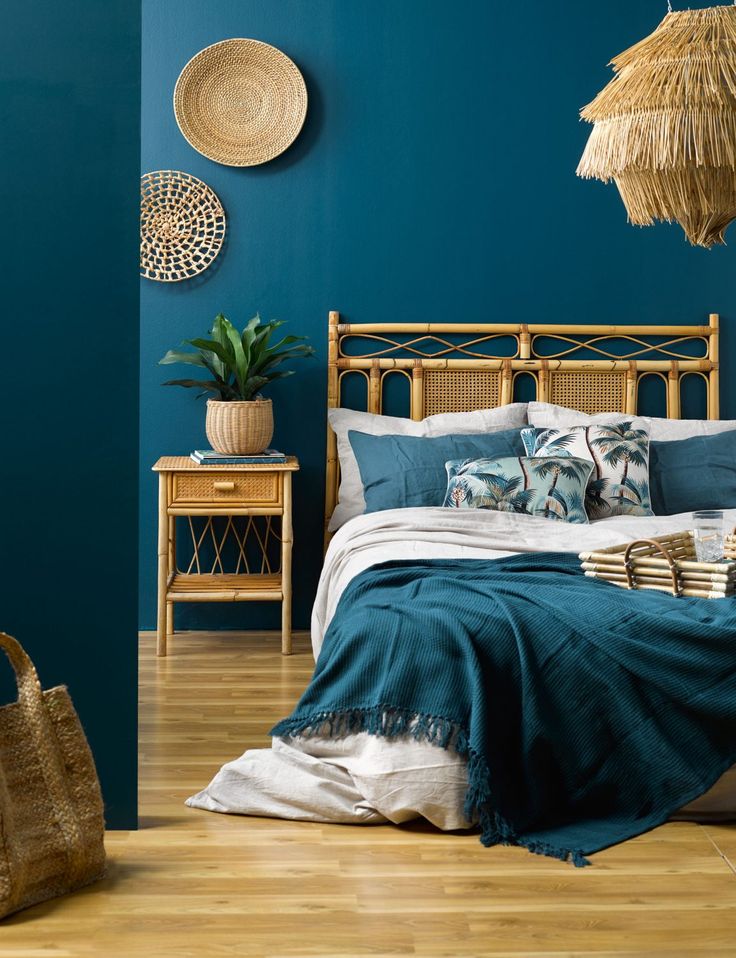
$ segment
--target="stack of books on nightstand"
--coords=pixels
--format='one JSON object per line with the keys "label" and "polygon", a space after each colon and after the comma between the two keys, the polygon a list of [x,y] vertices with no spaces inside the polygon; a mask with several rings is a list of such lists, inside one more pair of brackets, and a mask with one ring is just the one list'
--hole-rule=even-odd
{"label": "stack of books on nightstand", "polygon": [[258,455],[246,456],[234,456],[224,455],[213,450],[195,450],[190,454],[190,458],[199,465],[225,465],[282,464],[287,461],[287,457],[282,452],[272,449],[267,449]]}

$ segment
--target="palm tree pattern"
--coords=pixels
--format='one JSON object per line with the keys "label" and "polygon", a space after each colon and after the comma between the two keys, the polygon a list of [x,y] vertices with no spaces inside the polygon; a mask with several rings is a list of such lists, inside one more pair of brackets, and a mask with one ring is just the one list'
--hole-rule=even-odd
{"label": "palm tree pattern", "polygon": [[586,490],[585,507],[591,519],[622,515],[652,516],[649,486],[649,434],[646,428],[635,428],[632,420],[617,423],[574,426],[563,430],[530,428],[522,430],[521,435],[528,455],[540,457],[576,457],[588,460],[593,466]]}
{"label": "palm tree pattern", "polygon": [[446,462],[448,485],[444,503],[445,507],[465,509],[484,509],[543,517],[554,520],[578,523],[588,523],[584,505],[585,486],[592,470],[591,462],[567,457],[537,459],[528,457],[511,457],[494,460],[487,459]]}
{"label": "palm tree pattern", "polygon": [[570,457],[554,457],[550,456],[532,460],[532,468],[535,474],[542,480],[549,479],[550,483],[544,502],[544,514],[546,518],[554,517],[567,519],[569,508],[567,497],[558,490],[558,485],[560,478],[576,481],[583,490],[592,471],[592,467],[588,461]]}

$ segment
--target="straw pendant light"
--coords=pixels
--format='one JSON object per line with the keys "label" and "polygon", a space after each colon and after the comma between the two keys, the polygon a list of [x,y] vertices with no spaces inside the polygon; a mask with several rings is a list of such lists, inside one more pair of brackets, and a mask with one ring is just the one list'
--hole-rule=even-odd
{"label": "straw pendant light", "polygon": [[690,243],[708,248],[724,241],[725,230],[736,217],[736,5],[673,12],[669,4],[669,12],[655,32],[611,61],[616,76],[580,115],[594,126],[577,170],[578,176],[616,182],[632,225],[649,226],[657,220],[680,223]]}

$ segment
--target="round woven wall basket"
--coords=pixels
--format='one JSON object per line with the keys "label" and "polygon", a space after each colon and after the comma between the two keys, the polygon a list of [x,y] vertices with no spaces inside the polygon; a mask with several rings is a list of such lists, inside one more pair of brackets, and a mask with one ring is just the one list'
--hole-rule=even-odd
{"label": "round woven wall basket", "polygon": [[303,77],[293,62],[274,46],[252,39],[228,39],[209,46],[193,57],[180,73],[174,92],[174,110],[180,130],[192,147],[209,159],[226,165],[244,167],[265,163],[285,151],[294,141],[302,128],[307,108],[307,92]]}
{"label": "round woven wall basket", "polygon": [[140,272],[143,277],[161,282],[175,282],[192,278],[209,267],[222,248],[226,230],[226,218],[221,202],[212,189],[196,177],[179,171],[163,170],[148,173],[141,177],[141,227]]}

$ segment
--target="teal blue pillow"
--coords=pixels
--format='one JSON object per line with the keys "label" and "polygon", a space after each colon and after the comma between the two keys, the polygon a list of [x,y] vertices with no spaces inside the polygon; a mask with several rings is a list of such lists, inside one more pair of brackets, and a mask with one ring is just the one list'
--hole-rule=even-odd
{"label": "teal blue pillow", "polygon": [[524,451],[518,428],[506,431],[484,434],[420,437],[400,435],[376,436],[351,430],[348,437],[360,471],[367,513],[398,508],[442,506],[447,483],[445,464],[450,459],[472,459],[523,455]]}
{"label": "teal blue pillow", "polygon": [[585,502],[586,485],[593,469],[591,461],[568,456],[562,457],[521,457],[510,458],[451,461],[446,464],[448,481],[444,503],[446,507],[465,509],[484,509],[524,514],[573,523],[588,523]]}
{"label": "teal blue pillow", "polygon": [[650,488],[652,509],[656,515],[670,515],[698,510],[736,508],[736,429],[712,435],[692,437],[678,441],[650,442]]}

